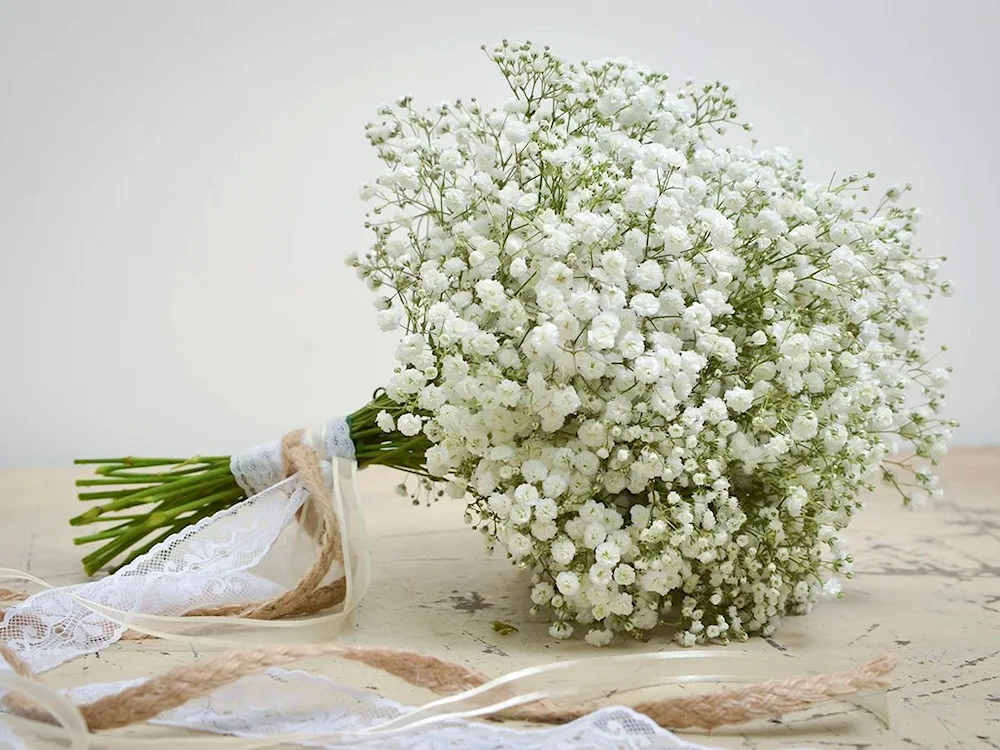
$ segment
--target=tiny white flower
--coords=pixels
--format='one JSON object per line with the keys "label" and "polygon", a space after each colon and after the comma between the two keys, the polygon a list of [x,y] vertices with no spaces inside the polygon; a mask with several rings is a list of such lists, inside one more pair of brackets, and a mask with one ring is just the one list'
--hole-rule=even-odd
{"label": "tiny white flower", "polygon": [[547,604],[552,598],[554,594],[554,588],[548,581],[543,581],[534,585],[531,592],[531,599],[534,604],[539,605]]}
{"label": "tiny white flower", "polygon": [[552,624],[549,629],[550,636],[556,639],[566,639],[572,636],[573,631],[573,627],[571,624],[564,621],[559,621]]}
{"label": "tiny white flower", "polygon": [[532,543],[528,537],[519,533],[514,533],[508,538],[506,546],[509,551],[515,560],[521,559],[531,551],[532,547]]}
{"label": "tiny white flower", "polygon": [[606,440],[606,430],[604,426],[601,422],[594,420],[582,423],[578,430],[578,436],[582,444],[589,447],[599,447],[604,445]]}
{"label": "tiny white flower", "polygon": [[554,519],[558,516],[559,510],[558,504],[552,498],[542,497],[534,504],[534,512],[536,517],[549,520]]}
{"label": "tiny white flower", "polygon": [[527,506],[534,506],[538,501],[540,496],[537,489],[534,485],[526,483],[519,484],[514,492],[514,500]]}
{"label": "tiny white flower", "polygon": [[640,183],[635,183],[629,189],[623,201],[623,206],[628,210],[636,212],[645,212],[653,206],[659,196],[657,189],[651,185]]}
{"label": "tiny white flower", "polygon": [[508,514],[509,521],[515,525],[523,526],[530,522],[532,515],[532,509],[530,505],[520,501],[515,501],[510,507]]}
{"label": "tiny white flower", "polygon": [[621,616],[628,616],[634,611],[634,601],[632,596],[626,592],[620,592],[609,600],[609,609],[615,614]]}
{"label": "tiny white flower", "polygon": [[878,429],[886,429],[890,427],[895,419],[892,410],[886,406],[881,406],[875,410],[872,416],[873,425]]}
{"label": "tiny white flower", "polygon": [[725,398],[726,405],[735,412],[739,414],[746,412],[752,406],[754,399],[754,395],[753,391],[742,388],[733,388],[726,391]]}
{"label": "tiny white flower", "polygon": [[634,568],[630,565],[624,563],[617,566],[614,570],[613,578],[616,583],[625,586],[631,585],[635,581],[636,577]]}
{"label": "tiny white flower", "polygon": [[565,476],[561,474],[550,474],[542,481],[542,490],[547,497],[553,498],[557,498],[565,492],[568,486]]}
{"label": "tiny white flower", "polygon": [[797,416],[793,421],[791,429],[792,433],[800,441],[810,440],[817,435],[818,429],[818,422],[815,414],[811,413]]}
{"label": "tiny white flower", "polygon": [[555,522],[550,519],[537,519],[531,526],[531,532],[533,537],[541,541],[547,541],[556,536],[559,530]]}
{"label": "tiny white flower", "polygon": [[555,562],[561,565],[567,565],[571,563],[576,553],[576,549],[572,539],[563,537],[554,541],[551,547],[551,554]]}
{"label": "tiny white flower", "polygon": [[639,315],[643,317],[653,317],[660,311],[660,301],[658,297],[648,292],[642,292],[632,297],[630,301],[629,306]]}
{"label": "tiny white flower", "polygon": [[590,645],[596,647],[602,647],[607,645],[611,642],[613,635],[613,631],[606,629],[590,629],[585,637],[585,641]]}
{"label": "tiny white flower", "polygon": [[783,270],[778,274],[775,285],[778,292],[782,294],[786,294],[794,288],[797,280],[794,272],[787,270]]}
{"label": "tiny white flower", "polygon": [[612,572],[610,568],[600,564],[596,563],[590,567],[588,574],[589,580],[596,586],[607,586],[612,580]]}
{"label": "tiny white flower", "polygon": [[595,557],[598,565],[609,568],[614,568],[621,558],[621,554],[617,545],[611,541],[605,541],[597,546],[595,550]]}
{"label": "tiny white flower", "polygon": [[521,469],[522,475],[527,482],[534,483],[542,482],[548,475],[548,469],[546,465],[543,461],[537,459],[533,459],[523,462]]}
{"label": "tiny white flower", "polygon": [[382,431],[387,433],[394,431],[395,427],[394,421],[390,414],[384,410],[381,410],[376,417],[376,424]]}
{"label": "tiny white flower", "polygon": [[400,310],[393,308],[392,309],[384,310],[377,313],[377,321],[379,328],[383,331],[394,331],[400,326],[403,316]]}
{"label": "tiny white flower", "polygon": [[569,571],[562,571],[556,575],[556,588],[565,596],[574,596],[580,589],[580,582],[579,577],[575,572]]}
{"label": "tiny white flower", "polygon": [[590,523],[584,528],[583,540],[584,544],[591,549],[595,549],[607,536],[607,530],[601,523]]}
{"label": "tiny white flower", "polygon": [[648,506],[642,505],[633,505],[630,509],[630,517],[632,525],[639,529],[643,529],[648,525],[650,517],[650,510]]}
{"label": "tiny white flower", "polygon": [[707,422],[712,424],[716,424],[726,419],[728,415],[727,403],[718,397],[710,397],[703,402],[701,410]]}
{"label": "tiny white flower", "polygon": [[399,416],[396,422],[396,427],[399,432],[405,436],[414,436],[420,433],[422,426],[420,418],[412,414],[404,414]]}
{"label": "tiny white flower", "polygon": [[649,356],[641,356],[635,360],[633,367],[633,371],[636,378],[640,383],[654,383],[659,377],[662,370],[659,362],[655,357]]}
{"label": "tiny white flower", "polygon": [[806,504],[808,497],[807,491],[799,485],[792,488],[785,501],[785,505],[788,511],[792,516],[796,517],[800,516],[803,508]]}
{"label": "tiny white flower", "polygon": [[523,257],[515,257],[509,264],[508,271],[514,279],[521,279],[525,277],[528,271],[527,263]]}
{"label": "tiny white flower", "polygon": [[663,283],[663,270],[661,264],[654,260],[646,260],[637,266],[633,275],[633,283],[640,289],[646,291],[658,291]]}
{"label": "tiny white flower", "polygon": [[615,344],[621,325],[620,317],[608,312],[604,312],[596,316],[591,323],[587,336],[589,344],[596,349],[603,350],[612,348]]}
{"label": "tiny white flower", "polygon": [[531,128],[525,123],[516,119],[511,119],[506,124],[503,131],[504,138],[514,144],[520,144],[525,142],[531,138]]}
{"label": "tiny white flower", "polygon": [[492,494],[487,503],[490,510],[500,518],[505,520],[508,516],[511,509],[511,501],[506,495],[500,494]]}

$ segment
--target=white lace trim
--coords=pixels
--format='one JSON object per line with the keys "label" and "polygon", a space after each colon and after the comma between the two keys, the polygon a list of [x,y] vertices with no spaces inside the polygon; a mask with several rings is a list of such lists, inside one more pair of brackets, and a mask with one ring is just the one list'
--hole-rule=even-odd
{"label": "white lace trim", "polygon": [[[232,456],[230,460],[230,470],[240,487],[250,496],[262,492],[285,479],[280,441],[272,441],[255,447],[249,451]],[[350,426],[346,419],[338,417],[330,419],[322,431],[308,431],[305,437],[327,460],[339,458],[351,460],[355,457],[355,447],[350,436]]]}
{"label": "white lace trim", "polygon": [[157,546],[111,576],[88,583],[42,591],[9,608],[0,624],[0,637],[36,672],[48,670],[73,658],[102,649],[119,639],[128,626],[96,611],[81,600],[121,612],[177,617],[195,608],[255,601],[275,596],[286,588],[279,583],[253,571],[291,523],[306,494],[298,485],[298,478],[292,478],[227,510],[199,522]]}

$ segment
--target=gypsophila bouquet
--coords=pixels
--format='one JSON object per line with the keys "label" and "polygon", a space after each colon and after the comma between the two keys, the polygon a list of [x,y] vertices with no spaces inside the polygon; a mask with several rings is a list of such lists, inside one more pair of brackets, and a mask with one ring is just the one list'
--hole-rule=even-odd
{"label": "gypsophila bouquet", "polygon": [[[621,59],[571,65],[541,47],[503,43],[487,51],[513,93],[499,109],[461,100],[421,111],[408,97],[383,107],[366,132],[386,170],[362,190],[375,240],[372,249],[350,261],[376,295],[379,324],[401,334],[396,369],[376,403],[350,424],[356,444],[379,446],[373,455],[406,455],[400,469],[443,480],[468,500],[467,521],[534,575],[530,601],[549,616],[552,636],[564,638],[582,625],[591,644],[606,645],[617,631],[641,635],[662,622],[676,623],[684,645],[771,632],[785,613],[808,611],[821,591],[836,592],[852,564],[840,535],[879,476],[898,487],[907,505],[940,495],[929,467],[944,453],[953,424],[939,419],[947,370],[931,368],[923,345],[927,299],[948,286],[936,278],[940,259],[920,255],[912,244],[919,211],[897,203],[907,188],[891,187],[880,201],[864,202],[873,174],[811,184],[788,152],[726,143],[725,130],[747,130],[725,85],[673,86],[666,76]],[[889,460],[906,443],[913,458]]]}

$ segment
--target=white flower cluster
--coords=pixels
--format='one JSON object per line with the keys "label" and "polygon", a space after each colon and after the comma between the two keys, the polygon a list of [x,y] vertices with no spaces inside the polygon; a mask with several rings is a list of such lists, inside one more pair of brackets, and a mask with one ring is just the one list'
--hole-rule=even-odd
{"label": "white flower cluster", "polygon": [[[851,562],[839,536],[880,472],[916,503],[939,493],[927,465],[943,454],[953,425],[938,419],[947,370],[929,368],[923,343],[927,297],[948,287],[937,279],[938,260],[920,256],[911,244],[919,211],[897,205],[902,188],[891,188],[876,209],[862,202],[871,174],[822,185],[809,183],[788,153],[719,144],[725,125],[740,125],[726,85],[669,87],[667,77],[621,59],[571,65],[542,48],[504,43],[488,51],[514,93],[499,110],[459,101],[418,112],[407,97],[380,109],[381,120],[366,131],[387,169],[361,195],[376,204],[368,216],[377,241],[354,265],[376,294],[382,328],[404,331],[388,393],[406,415],[380,418],[381,429],[429,438],[428,472],[456,480],[469,491],[471,518],[479,529],[535,574],[531,600],[550,614],[552,635],[565,638],[581,623],[591,644],[604,645],[616,631],[640,635],[662,622],[675,623],[684,645],[769,632],[786,612],[808,610],[821,590],[836,591]],[[895,440],[913,445],[915,463],[888,461]]]}

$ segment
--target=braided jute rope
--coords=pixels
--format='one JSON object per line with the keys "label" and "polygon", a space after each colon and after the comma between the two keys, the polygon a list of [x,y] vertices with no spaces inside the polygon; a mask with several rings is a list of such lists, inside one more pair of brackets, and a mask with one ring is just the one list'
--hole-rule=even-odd
{"label": "braided jute rope", "polygon": [[[305,657],[331,655],[365,664],[401,678],[411,684],[445,695],[478,687],[489,681],[489,677],[470,668],[411,651],[373,647],[320,645],[298,645],[230,653],[172,669],[141,684],[78,707],[90,731],[110,730],[144,722],[246,676]],[[886,678],[896,664],[895,656],[880,656],[854,671],[789,677],[703,695],[643,702],[633,707],[667,729],[697,728],[706,729],[775,717],[859,692],[888,687]],[[554,724],[571,722],[594,710],[594,706],[560,706],[545,700],[504,710],[498,715],[504,718]],[[11,710],[26,718],[52,722],[47,713],[22,700],[7,703]],[[0,642],[0,654],[21,676],[36,677],[10,649]]]}

